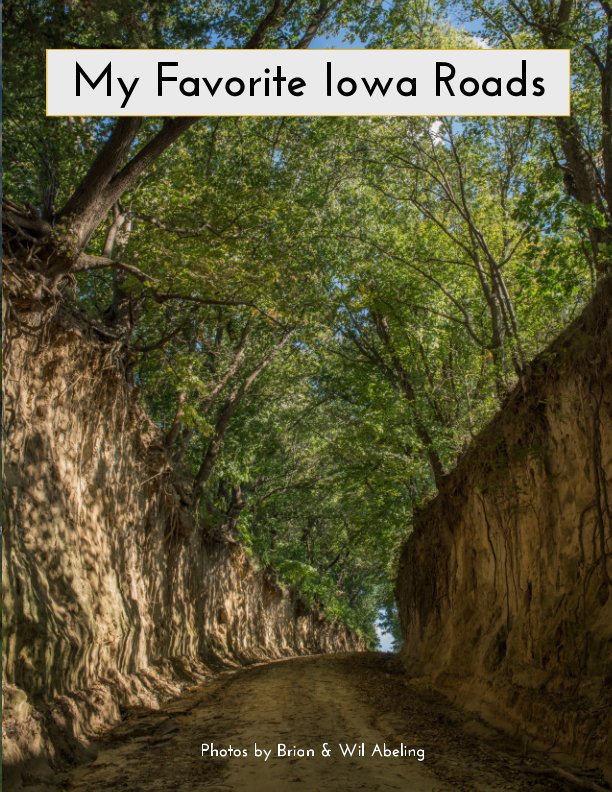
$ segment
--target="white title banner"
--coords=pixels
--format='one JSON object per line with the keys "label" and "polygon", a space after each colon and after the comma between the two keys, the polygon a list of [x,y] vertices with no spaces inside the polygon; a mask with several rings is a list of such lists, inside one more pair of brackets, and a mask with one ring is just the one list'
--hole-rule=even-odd
{"label": "white title banner", "polygon": [[523,116],[570,115],[570,50],[232,50],[47,50],[47,115],[58,116],[301,116],[328,116],[519,115]]}

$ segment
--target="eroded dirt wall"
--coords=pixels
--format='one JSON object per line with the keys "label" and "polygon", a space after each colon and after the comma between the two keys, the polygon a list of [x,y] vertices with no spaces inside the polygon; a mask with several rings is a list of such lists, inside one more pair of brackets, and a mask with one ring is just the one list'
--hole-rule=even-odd
{"label": "eroded dirt wall", "polygon": [[338,625],[327,623],[258,571],[239,545],[208,539],[196,530],[181,501],[181,487],[160,447],[158,431],[137,406],[137,393],[126,385],[125,372],[111,349],[67,315],[51,323],[43,335],[20,332],[8,343],[8,363],[5,375],[5,535],[3,551],[4,636],[4,762],[10,767],[37,756],[57,761],[71,755],[76,745],[102,725],[117,719],[123,706],[137,704],[151,706],[178,691],[182,683],[201,679],[216,661],[242,663],[297,654],[362,648],[361,642]]}
{"label": "eroded dirt wall", "polygon": [[612,474],[611,302],[612,288],[608,281],[578,321],[535,361],[525,383],[513,392],[496,418],[480,435],[445,482],[439,495],[416,516],[414,531],[403,548],[397,583],[398,602],[405,638],[403,657],[408,674],[451,695],[454,700],[506,725],[510,723],[528,742],[534,738],[550,749],[560,748],[594,763],[610,762],[612,655],[612,551],[610,478]]}

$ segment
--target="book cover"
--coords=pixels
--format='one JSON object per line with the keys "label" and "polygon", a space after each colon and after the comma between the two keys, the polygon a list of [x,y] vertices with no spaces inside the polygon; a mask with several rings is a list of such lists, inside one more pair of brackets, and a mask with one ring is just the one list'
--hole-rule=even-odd
{"label": "book cover", "polygon": [[611,521],[612,7],[609,1],[277,0],[203,3],[199,0],[6,0],[3,9],[3,385],[3,783],[6,790],[165,792],[602,790],[611,789],[612,533]]}

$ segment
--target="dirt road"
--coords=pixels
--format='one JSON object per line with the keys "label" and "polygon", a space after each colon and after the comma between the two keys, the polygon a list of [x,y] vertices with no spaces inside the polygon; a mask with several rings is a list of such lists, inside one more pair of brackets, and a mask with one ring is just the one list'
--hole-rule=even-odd
{"label": "dirt road", "polygon": [[[407,790],[411,792],[495,790],[560,790],[577,788],[544,770],[541,758],[521,756],[505,739],[473,718],[457,712],[441,697],[411,691],[392,656],[369,654],[299,658],[220,674],[216,679],[155,712],[133,713],[99,743],[97,760],[71,770],[57,788],[71,792],[169,792],[290,792],[294,790],[325,792]],[[202,744],[213,744],[215,749],[247,749],[248,756],[202,757]],[[338,744],[365,744],[365,756],[343,757]],[[278,756],[278,745],[314,750],[314,756]],[[268,760],[253,755],[254,743],[272,752]],[[376,750],[403,750],[407,756],[380,756]],[[324,742],[332,749],[330,758],[320,756]]]}

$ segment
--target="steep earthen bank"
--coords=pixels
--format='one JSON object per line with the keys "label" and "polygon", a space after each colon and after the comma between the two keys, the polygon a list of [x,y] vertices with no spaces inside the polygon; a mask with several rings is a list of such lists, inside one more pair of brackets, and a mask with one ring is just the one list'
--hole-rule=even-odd
{"label": "steep earthen bank", "polygon": [[609,763],[612,702],[612,552],[610,471],[612,467],[611,315],[612,283],[606,282],[581,317],[535,361],[526,382],[512,393],[501,411],[475,441],[443,485],[440,494],[416,515],[414,530],[402,550],[396,591],[405,639],[403,657],[408,673],[501,724],[513,723],[518,733],[599,765]]}
{"label": "steep earthen bank", "polygon": [[4,722],[3,737],[5,767],[17,768],[37,757],[60,762],[101,725],[118,720],[122,706],[138,704],[153,706],[204,675],[212,662],[244,663],[299,654],[363,648],[361,642],[340,625],[327,622],[257,569],[239,545],[212,539],[195,530],[177,479],[160,446],[160,434],[138,407],[136,391],[128,386],[117,352],[68,314],[59,314],[42,332],[28,333],[26,323],[35,324],[40,317],[25,314],[19,327],[14,314],[7,324],[16,335],[9,339],[5,387],[5,537],[3,551]]}

